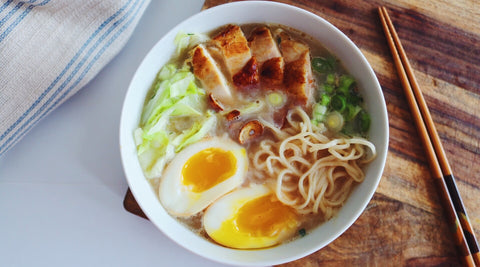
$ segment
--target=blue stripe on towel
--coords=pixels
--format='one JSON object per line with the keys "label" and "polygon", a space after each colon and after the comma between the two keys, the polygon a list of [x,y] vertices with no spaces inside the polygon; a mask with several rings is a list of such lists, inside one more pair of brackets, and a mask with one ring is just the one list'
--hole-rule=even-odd
{"label": "blue stripe on towel", "polygon": [[20,2],[11,10],[10,11],[1,21],[0,19],[0,27],[4,26],[2,25],[4,24],[24,5],[24,2]]}
{"label": "blue stripe on towel", "polygon": [[[7,35],[23,20],[34,7],[46,5],[51,0],[45,0],[45,1],[37,5],[33,4],[29,5],[23,13],[0,35],[0,43],[4,40]],[[1,28],[1,23],[0,26]]]}
{"label": "blue stripe on towel", "polygon": [[[77,52],[74,56],[62,71],[49,86],[25,112],[0,136],[0,141],[6,137],[9,133],[23,121],[29,114],[43,99],[61,79],[75,62],[93,40],[105,27],[126,9],[126,7],[134,0],[130,0],[115,13],[104,21],[87,40]],[[3,145],[0,148],[1,152],[4,145]],[[9,143],[9,140],[5,141]]]}
{"label": "blue stripe on towel", "polygon": [[[25,4],[31,4],[37,1],[38,0],[31,0],[27,2],[23,1],[20,1],[0,22],[0,28],[6,22]],[[14,0],[9,0],[3,4],[1,8],[0,6],[0,14],[10,3]],[[38,5],[33,4],[28,7],[29,8],[37,6]],[[51,1],[49,0],[46,2]],[[39,4],[42,5],[44,4]]]}
{"label": "blue stripe on towel", "polygon": [[[47,101],[40,109],[36,111],[34,115],[30,118],[0,147],[0,156],[12,146],[19,140],[40,120],[62,101],[71,90],[75,88],[88,72],[94,64],[105,51],[113,42],[128,26],[134,20],[141,8],[144,4],[146,0],[143,0],[140,6],[136,10],[132,18],[130,18],[128,22],[112,37],[108,41],[95,56],[82,73],[80,77],[62,94],[60,98],[55,101],[52,106],[50,106],[42,115],[41,113],[61,90],[66,86],[59,88]],[[132,7],[124,16],[124,17],[115,22],[113,26],[109,30],[107,35],[132,13],[133,8],[137,5],[138,0]],[[25,116],[17,121],[15,126],[20,123],[21,119],[25,118],[29,114],[24,114]],[[88,54],[85,57],[88,58],[94,49],[90,49]],[[5,133],[0,139],[1,140],[7,133]],[[70,81],[73,75],[70,75]],[[95,48],[99,45],[96,43]],[[38,119],[35,118],[40,115]],[[32,123],[33,119],[35,121]],[[24,130],[25,126],[27,128]],[[78,68],[75,69],[78,71]]]}
{"label": "blue stripe on towel", "polygon": [[5,2],[0,8],[0,13],[4,11],[2,10],[6,10],[4,9],[14,0],[9,0]]}

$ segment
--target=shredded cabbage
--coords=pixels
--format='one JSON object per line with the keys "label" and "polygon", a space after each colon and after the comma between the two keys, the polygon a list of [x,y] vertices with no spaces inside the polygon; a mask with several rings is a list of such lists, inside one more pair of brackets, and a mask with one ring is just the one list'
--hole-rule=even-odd
{"label": "shredded cabbage", "polygon": [[181,134],[176,137],[172,143],[176,145],[175,152],[178,152],[186,146],[196,142],[203,138],[216,124],[217,119],[211,111],[207,112],[207,116],[204,120],[200,121],[196,121],[190,129],[186,130]]}
{"label": "shredded cabbage", "polygon": [[[205,91],[197,86],[194,75],[189,69],[185,67],[178,69],[172,64],[167,64],[160,70],[152,87],[152,96],[145,105],[142,114],[139,128],[134,131],[134,137],[137,147],[137,152],[141,166],[147,178],[158,178],[161,174],[165,166],[174,156],[176,152],[178,152],[186,146],[203,138],[215,127],[217,118],[212,112],[207,110],[205,98]],[[184,128],[180,130],[173,126]]]}
{"label": "shredded cabbage", "polygon": [[176,36],[174,40],[174,43],[176,47],[175,57],[176,57],[182,54],[185,49],[188,49],[193,47],[194,46],[207,41],[211,38],[205,34],[191,33],[179,32]]}

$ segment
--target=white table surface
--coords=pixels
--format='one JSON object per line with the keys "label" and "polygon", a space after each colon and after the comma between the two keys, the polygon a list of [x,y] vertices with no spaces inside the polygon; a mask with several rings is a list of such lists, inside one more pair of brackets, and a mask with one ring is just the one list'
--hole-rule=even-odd
{"label": "white table surface", "polygon": [[151,223],[124,210],[123,201],[127,188],[119,156],[118,132],[121,107],[129,82],[142,59],[156,42],[171,28],[186,18],[200,11],[203,0],[162,1],[152,0],[130,40],[121,52],[83,89],[40,122],[12,149],[0,158],[0,266],[223,266],[215,262],[203,258],[184,249],[166,237]]}

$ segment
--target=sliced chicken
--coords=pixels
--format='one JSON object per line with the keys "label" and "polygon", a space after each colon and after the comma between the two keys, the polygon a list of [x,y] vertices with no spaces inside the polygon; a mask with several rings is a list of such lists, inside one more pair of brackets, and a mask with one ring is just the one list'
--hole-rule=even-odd
{"label": "sliced chicken", "polygon": [[204,45],[201,44],[194,48],[192,59],[192,63],[194,74],[201,82],[205,90],[210,94],[217,100],[223,104],[227,105],[231,105],[233,102],[233,97],[227,82],[225,78],[214,59],[212,57]]}
{"label": "sliced chicken", "polygon": [[310,55],[310,51],[306,51],[295,60],[287,63],[286,62],[285,67],[284,82],[287,92],[293,96],[296,104],[299,104],[304,106],[308,106],[314,102],[314,87],[313,78],[311,70]]}
{"label": "sliced chicken", "polygon": [[278,48],[276,43],[271,34],[270,30],[266,27],[262,26],[254,29],[251,34],[249,40],[249,45],[253,56],[255,56],[260,67],[264,62],[273,58],[281,57],[282,56]]}
{"label": "sliced chicken", "polygon": [[276,43],[270,31],[267,27],[262,26],[254,29],[251,34],[249,40],[249,44],[252,54],[257,60],[260,72],[259,76],[263,86],[269,87],[271,89],[280,88],[283,83],[283,77],[284,61]]}
{"label": "sliced chicken", "polygon": [[222,52],[223,57],[225,65],[229,72],[232,77],[240,71],[241,71],[246,64],[252,57],[251,52],[246,39],[241,29],[238,25],[228,25],[223,31],[213,38],[213,42]]}
{"label": "sliced chicken", "polygon": [[245,65],[242,69],[242,70],[238,72],[232,77],[233,83],[236,86],[240,89],[252,89],[258,85],[259,83],[258,67],[257,62],[255,57],[251,57],[251,58]]}
{"label": "sliced chicken", "polygon": [[285,61],[284,78],[284,84],[287,92],[293,96],[296,104],[306,106],[314,102],[314,90],[313,77],[311,69],[310,55],[310,51],[308,46],[300,42],[293,39],[286,33],[282,29],[274,33],[280,40],[279,47],[280,45],[280,51]]}
{"label": "sliced chicken", "polygon": [[309,47],[306,45],[293,39],[284,31],[280,29],[275,32],[275,33],[277,37],[280,41],[279,44],[281,53],[284,58],[285,62],[288,63],[296,60],[306,52],[309,51]]}
{"label": "sliced chicken", "polygon": [[282,57],[274,57],[264,62],[260,70],[260,79],[263,86],[269,89],[279,89],[283,87],[284,73],[284,69],[285,63]]}

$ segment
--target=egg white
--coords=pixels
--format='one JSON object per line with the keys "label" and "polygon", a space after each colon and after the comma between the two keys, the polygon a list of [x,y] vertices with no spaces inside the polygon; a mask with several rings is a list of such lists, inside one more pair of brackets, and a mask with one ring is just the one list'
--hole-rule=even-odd
{"label": "egg white", "polygon": [[[245,149],[234,141],[228,138],[215,137],[215,138],[206,139],[190,145],[186,147],[176,155],[166,168],[159,186],[159,197],[163,206],[170,214],[180,217],[187,217],[195,214],[203,210],[209,205],[220,197],[241,185],[244,181],[246,172],[248,168],[248,162]],[[232,152],[236,160],[235,171],[233,175],[212,187],[202,192],[193,192],[186,186],[182,182],[182,169],[185,164],[191,157],[208,148],[218,148],[223,150]]]}

